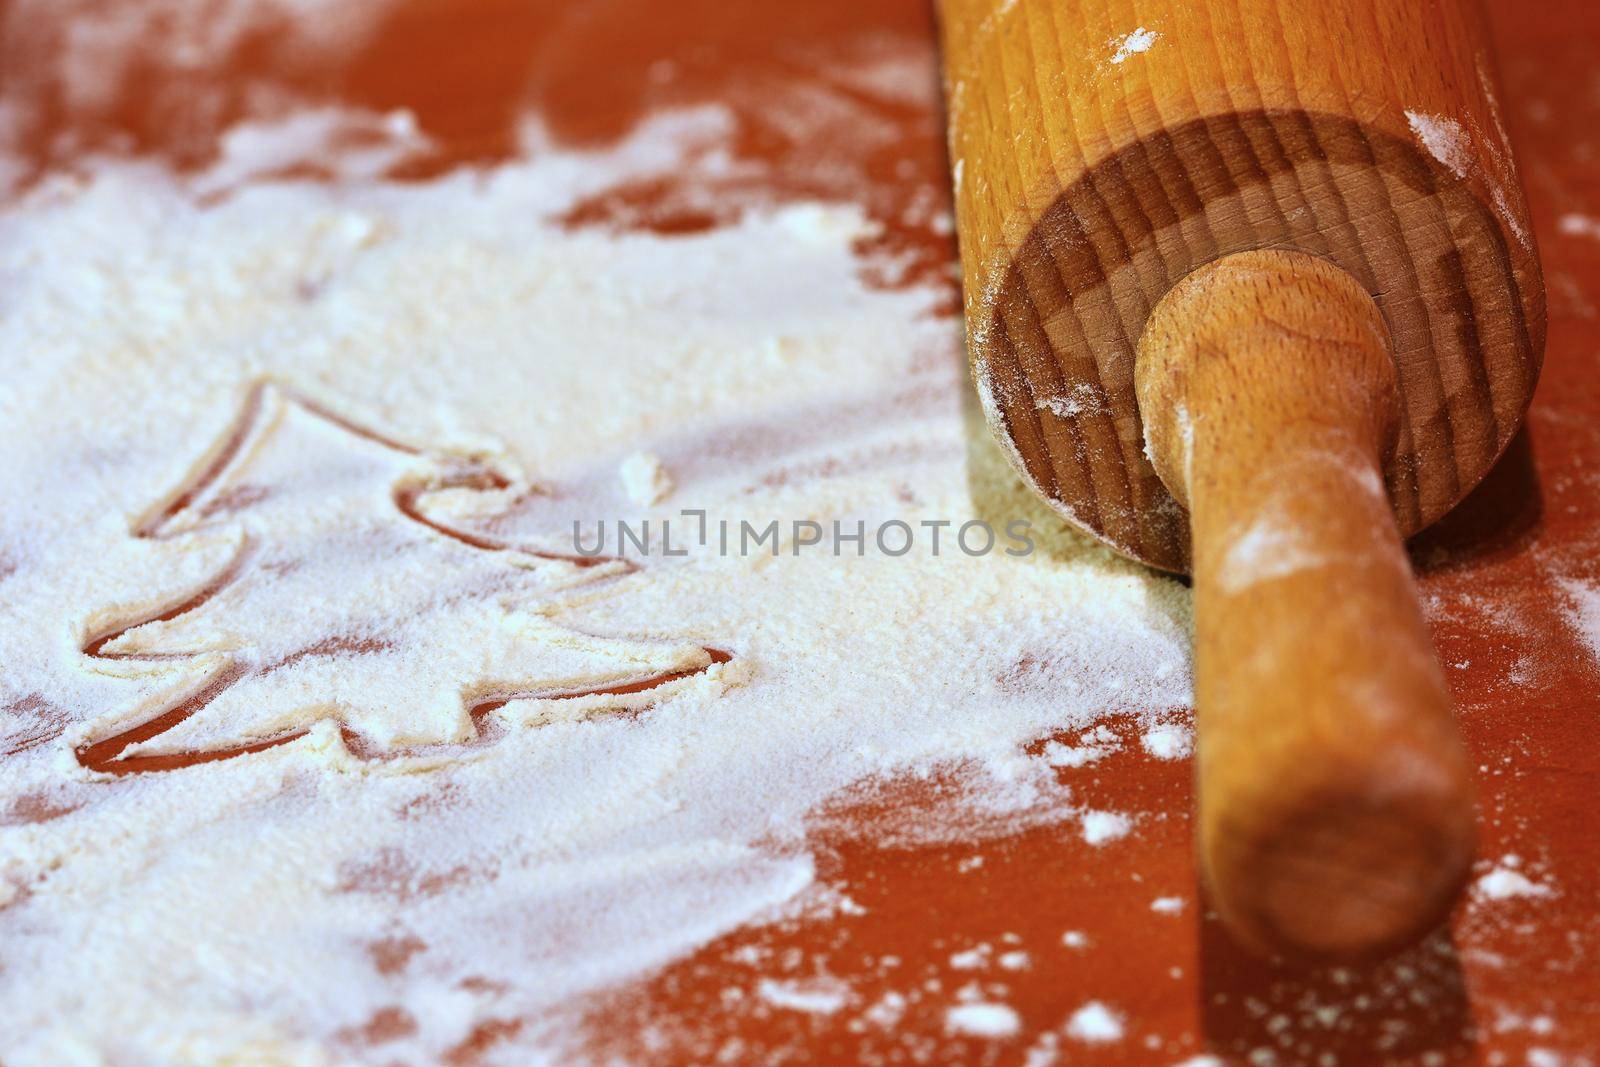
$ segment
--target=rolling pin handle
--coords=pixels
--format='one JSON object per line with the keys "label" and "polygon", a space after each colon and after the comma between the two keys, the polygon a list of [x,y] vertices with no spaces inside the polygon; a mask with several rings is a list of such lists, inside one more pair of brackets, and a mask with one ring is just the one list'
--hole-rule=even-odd
{"label": "rolling pin handle", "polygon": [[1442,919],[1468,871],[1474,838],[1470,772],[1381,475],[1399,426],[1396,373],[1384,319],[1370,295],[1348,274],[1325,260],[1297,252],[1263,251],[1232,255],[1195,271],[1171,290],[1152,314],[1139,342],[1135,383],[1152,461],[1167,486],[1190,509],[1194,560],[1198,795],[1200,860],[1218,912],[1238,937],[1267,951],[1310,957],[1362,958],[1405,944]]}

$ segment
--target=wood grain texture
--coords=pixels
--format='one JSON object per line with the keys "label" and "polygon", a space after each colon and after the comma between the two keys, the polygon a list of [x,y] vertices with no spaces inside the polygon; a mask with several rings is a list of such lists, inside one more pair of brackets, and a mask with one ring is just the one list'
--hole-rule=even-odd
{"label": "wood grain texture", "polygon": [[1373,296],[1392,334],[1401,406],[1397,443],[1383,474],[1403,536],[1441,517],[1481,479],[1512,438],[1530,399],[1544,345],[1544,301],[1536,253],[1496,98],[1493,61],[1476,4],[1381,0],[1165,0],[940,0],[948,104],[972,369],[990,418],[1020,472],[1062,515],[1127,554],[1172,571],[1190,565],[1186,518],[1147,460],[1133,381],[1134,351],[1152,308],[1180,278],[1223,255],[1260,248],[1297,249],[1336,262]]}
{"label": "wood grain texture", "polygon": [[1388,332],[1375,303],[1351,276],[1322,259],[1295,252],[1267,251],[1232,255],[1190,274],[1158,304],[1143,333],[1136,362],[1136,385],[1155,468],[1192,515],[1200,858],[1216,907],[1230,927],[1260,948],[1313,956],[1368,957],[1416,939],[1443,918],[1468,872],[1474,837],[1471,774],[1380,472],[1398,437],[1400,407]]}

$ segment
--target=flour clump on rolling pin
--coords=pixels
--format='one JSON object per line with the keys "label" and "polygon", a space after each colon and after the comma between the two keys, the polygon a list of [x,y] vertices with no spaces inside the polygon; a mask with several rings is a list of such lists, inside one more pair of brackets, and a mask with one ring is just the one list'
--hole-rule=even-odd
{"label": "flour clump on rolling pin", "polygon": [[1127,61],[1130,57],[1149,51],[1160,37],[1160,33],[1141,27],[1114,41],[1114,51],[1110,59],[1111,64],[1120,64]]}

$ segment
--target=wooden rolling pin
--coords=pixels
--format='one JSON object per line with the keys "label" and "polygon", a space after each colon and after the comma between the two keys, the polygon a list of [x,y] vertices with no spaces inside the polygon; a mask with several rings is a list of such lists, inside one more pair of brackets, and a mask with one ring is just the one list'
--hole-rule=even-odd
{"label": "wooden rolling pin", "polygon": [[1544,345],[1544,298],[1538,261],[1500,112],[1486,28],[1474,0],[939,0],[972,373],[991,424],[1021,475],[1064,517],[1129,556],[1194,578],[1199,853],[1215,907],[1238,938],[1265,951],[1343,958],[1380,954],[1417,938],[1446,915],[1469,869],[1475,835],[1470,769],[1418,601],[1402,539],[1440,518],[1482,478],[1516,433],[1533,391]]}

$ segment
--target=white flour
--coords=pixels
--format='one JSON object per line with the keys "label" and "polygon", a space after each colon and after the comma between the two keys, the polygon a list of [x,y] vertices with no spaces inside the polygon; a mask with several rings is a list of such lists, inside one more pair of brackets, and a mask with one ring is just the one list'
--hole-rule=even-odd
{"label": "white flour", "polygon": [[1448,117],[1408,109],[1405,114],[1410,127],[1421,146],[1436,160],[1458,178],[1466,178],[1471,160],[1469,135],[1461,123]]}
{"label": "white flour", "polygon": [[1068,1022],[1067,1035],[1087,1043],[1097,1043],[1117,1041],[1123,1036],[1122,1022],[1117,1013],[1098,1001],[1090,1001],[1075,1011]]}
{"label": "white flour", "polygon": [[[515,1063],[563,1049],[551,1019],[581,994],[638,975],[739,925],[799,906],[818,892],[804,833],[808,811],[852,782],[939,767],[970,782],[964,815],[916,831],[928,840],[1059,819],[1098,843],[1130,832],[1124,815],[1080,811],[1048,762],[1021,749],[1060,728],[1088,729],[1109,710],[1148,709],[1146,729],[1189,696],[1183,590],[1046,523],[962,405],[967,388],[956,321],[930,313],[938,293],[868,289],[851,245],[871,227],[851,205],[778,206],[701,236],[667,237],[567,230],[550,221],[579,199],[639,171],[672,172],[720,126],[704,113],[662,119],[608,154],[553,153],[425,183],[260,184],[199,200],[270,165],[236,155],[187,186],[155,166],[102,163],[80,181],[49,181],[0,215],[5,314],[0,321],[0,554],[0,944],[0,1044],[9,1067],[75,1062],[323,1064],[362,1054],[341,1037],[377,1018],[406,1021],[382,1057],[437,1061],[487,1017],[535,1020],[501,1050]],[[690,555],[584,568],[569,562],[572,523],[676,517],[683,507],[734,520],[971,520],[977,494],[1041,523],[1032,556],[802,552]],[[276,746],[173,771],[101,776],[73,755],[198,694],[204,703],[187,720],[99,755],[122,760]],[[773,985],[763,995],[789,1011],[832,1011],[847,990]],[[994,1033],[1008,1009],[972,1004],[951,1026]],[[574,696],[634,681],[646,692]],[[279,144],[257,129],[234,147]],[[1109,1014],[1083,1031],[1105,1041]]]}
{"label": "white flour", "polygon": [[1114,50],[1109,62],[1118,66],[1136,55],[1149,51],[1161,36],[1158,32],[1141,26],[1119,38],[1113,39]]}

